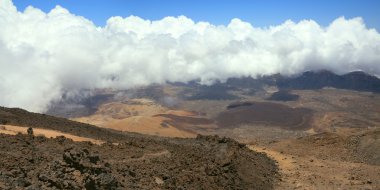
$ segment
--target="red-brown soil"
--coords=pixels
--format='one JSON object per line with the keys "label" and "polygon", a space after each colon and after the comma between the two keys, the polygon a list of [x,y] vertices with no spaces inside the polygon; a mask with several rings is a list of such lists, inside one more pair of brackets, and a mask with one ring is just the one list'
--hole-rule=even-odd
{"label": "red-brown soil", "polygon": [[[86,117],[77,118],[73,118],[73,120],[91,124],[101,127],[126,132],[134,132],[138,133],[158,136],[171,137],[192,138],[196,137],[196,129],[214,127],[202,124],[203,123],[210,123],[208,119],[200,117],[198,113],[182,110],[170,109],[151,100],[145,99],[131,99],[124,102],[111,102],[104,104],[102,104],[94,114]],[[195,129],[191,123],[195,122],[199,123]]]}
{"label": "red-brown soil", "polygon": [[172,123],[182,123],[198,125],[207,125],[212,124],[215,122],[211,120],[206,118],[200,118],[194,117],[182,116],[171,114],[158,114],[154,116],[159,116],[163,117],[168,118],[174,122]]}

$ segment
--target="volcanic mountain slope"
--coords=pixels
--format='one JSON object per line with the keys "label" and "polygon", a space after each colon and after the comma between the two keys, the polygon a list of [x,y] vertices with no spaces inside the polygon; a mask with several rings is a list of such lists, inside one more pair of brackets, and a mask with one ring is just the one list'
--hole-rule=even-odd
{"label": "volcanic mountain slope", "polygon": [[[277,189],[379,189],[379,154],[380,98],[377,89],[380,80],[375,77],[361,72],[355,72],[344,75],[339,75],[326,71],[312,71],[293,77],[288,77],[277,75],[259,77],[255,79],[248,77],[237,79],[229,79],[224,83],[218,82],[214,85],[208,86],[192,82],[188,84],[177,83],[138,89],[135,98],[151,99],[140,104],[140,111],[134,113],[133,109],[137,110],[137,105],[132,105],[133,99],[121,96],[119,92],[112,92],[114,97],[107,101],[100,104],[96,113],[88,117],[86,122],[92,122],[97,125],[103,123],[112,123],[118,121],[120,125],[115,128],[119,130],[126,126],[143,126],[168,127],[170,133],[149,133],[155,135],[174,136],[173,129],[185,132],[226,136],[234,139],[242,143],[251,144],[250,148],[265,153],[277,161],[280,169],[281,181],[273,187]],[[124,113],[124,109],[132,114]],[[134,131],[142,133],[145,131]]]}
{"label": "volcanic mountain slope", "polygon": [[[240,121],[240,125],[229,125],[234,127],[226,127],[220,128],[209,134],[217,134],[230,137],[245,143],[252,144],[251,148],[266,153],[278,162],[282,178],[276,189],[379,189],[380,173],[379,163],[380,147],[379,124],[380,112],[380,95],[373,93],[328,88],[315,90],[293,90],[291,94],[297,94],[300,98],[295,101],[289,101],[273,102],[257,96],[248,97],[245,101],[226,104],[220,117],[228,122],[235,121]],[[285,118],[288,123],[298,117],[288,117],[291,109],[301,109],[312,110],[312,117],[308,127],[296,130],[277,126],[275,122]],[[287,114],[279,114],[283,105],[286,105]],[[249,113],[250,117],[242,117],[241,113]],[[294,116],[299,116],[307,112],[300,111]],[[207,106],[200,107],[201,111],[207,111]],[[262,124],[256,123],[261,120],[267,121]],[[204,105],[207,101],[203,100],[199,105]],[[264,104],[271,106],[261,108]],[[272,119],[265,120],[267,116]],[[285,117],[275,117],[281,115]],[[254,113],[255,111],[261,114]]]}
{"label": "volcanic mountain slope", "polygon": [[[275,93],[267,92],[263,95],[242,96],[239,101],[233,100],[218,101],[212,100],[183,101],[181,109],[193,110],[197,112],[203,113],[208,117],[217,121],[221,125],[215,130],[226,130],[227,126],[233,129],[243,126],[282,126],[278,124],[286,125],[287,122],[298,121],[303,117],[305,120],[303,129],[307,129],[311,128],[317,132],[332,131],[338,127],[359,127],[364,128],[378,126],[380,125],[380,113],[379,109],[380,105],[380,95],[375,93],[328,88],[313,90],[292,90],[291,93],[298,96],[298,100],[288,101],[267,100]],[[295,129],[296,124],[293,123],[289,129]],[[255,134],[254,132],[250,132],[246,135]],[[274,122],[275,120],[280,121],[281,118],[282,122]]]}
{"label": "volcanic mountain slope", "polygon": [[14,135],[0,134],[0,189],[152,189],[171,189],[175,188],[194,189],[272,189],[276,181],[277,175],[277,168],[274,161],[263,154],[250,151],[246,146],[228,138],[221,138],[214,136],[199,136],[194,139],[163,138],[127,133],[122,133],[64,119],[57,118],[45,115],[31,113],[18,109],[1,108],[0,116],[3,124],[7,124],[37,127],[47,129],[53,129],[59,131],[97,139],[101,139],[107,142],[100,145],[87,142],[76,142],[63,137],[48,139],[42,136],[34,136],[18,134]]}
{"label": "volcanic mountain slope", "polygon": [[277,84],[279,88],[302,89],[320,89],[326,87],[331,87],[339,89],[346,89],[360,91],[374,92],[379,93],[380,91],[380,79],[376,77],[360,71],[356,71],[352,72],[342,75],[338,75],[332,72],[325,70],[319,71],[310,71],[306,72],[299,76],[295,77],[285,77],[280,79],[282,80],[277,80]]}
{"label": "volcanic mountain slope", "polygon": [[[276,91],[276,86],[269,86],[257,89],[255,94],[246,94],[247,89],[240,89],[238,80],[230,80],[229,84],[237,85],[228,88],[227,92],[235,95],[240,100],[230,99],[223,100],[209,99],[186,99],[182,94],[191,90],[191,85],[198,87],[194,84],[185,85],[179,84],[161,86],[162,90],[156,90],[160,87],[156,86],[154,92],[159,92],[158,97],[165,97],[177,100],[175,107],[168,107],[158,100],[140,99],[127,99],[123,101],[114,100],[99,105],[97,112],[89,116],[73,119],[75,120],[121,131],[128,131],[160,136],[179,137],[193,137],[197,134],[217,134],[230,135],[235,133],[237,128],[246,127],[279,127],[291,129],[303,129],[298,131],[311,129],[320,132],[333,130],[337,127],[372,127],[380,124],[380,113],[378,109],[380,96],[375,93],[328,88],[308,90],[282,90]],[[247,87],[258,84],[245,78],[240,87]],[[228,109],[229,105],[238,104],[250,103],[250,106],[242,106],[232,109]],[[267,79],[268,83],[275,84],[275,81]],[[149,93],[141,94],[152,94],[153,92],[148,88]],[[257,133],[245,133],[244,136]],[[223,132],[228,130],[229,128],[233,132]]]}
{"label": "volcanic mountain slope", "polygon": [[[172,83],[172,85],[185,88],[181,95],[186,100],[235,100],[240,99],[243,95],[252,96],[257,95],[264,91],[266,87],[271,86],[275,87],[281,90],[283,90],[281,94],[275,96],[286,96],[285,99],[290,99],[288,101],[297,100],[297,96],[292,96],[286,93],[289,90],[312,90],[321,89],[327,87],[350,90],[379,93],[380,91],[380,79],[375,76],[359,71],[352,72],[341,75],[339,75],[327,70],[318,70],[314,71],[309,71],[299,74],[301,75],[287,76],[278,74],[265,76],[235,78],[230,78],[223,82],[216,81],[213,85],[204,85],[198,84],[195,80],[187,84],[183,83]],[[235,91],[240,91],[240,94],[231,93]],[[273,97],[275,101],[278,97]]]}
{"label": "volcanic mountain slope", "polygon": [[[64,119],[59,121],[68,125],[58,125],[51,116],[36,114],[32,117],[26,116],[28,122],[16,119],[27,113],[17,109],[4,109],[0,113],[2,122],[12,125],[31,124],[83,137],[112,142],[100,146],[110,145],[112,151],[125,141],[139,148],[135,143],[144,145],[135,151],[140,154],[126,152],[122,154],[132,154],[131,158],[119,156],[127,163],[135,158],[149,159],[154,158],[164,159],[163,164],[178,162],[172,160],[168,161],[166,157],[172,158],[174,145],[183,150],[188,158],[176,157],[176,159],[188,160],[179,162],[183,171],[197,172],[187,168],[198,153],[198,148],[194,149],[193,145],[199,145],[199,149],[212,152],[217,149],[224,154],[212,153],[216,158],[223,158],[227,153],[221,139],[208,137],[205,143],[203,138],[191,139],[172,139],[141,135],[124,131],[132,131],[154,135],[175,137],[195,137],[195,133],[226,136],[246,144],[251,144],[250,148],[263,152],[277,161],[280,168],[281,181],[273,186],[276,189],[329,189],[379,189],[379,144],[378,128],[380,124],[380,95],[376,93],[351,90],[328,88],[323,85],[315,85],[319,88],[311,88],[318,80],[310,83],[310,89],[284,88],[276,85],[286,77],[277,75],[272,77],[264,77],[256,79],[249,78],[229,80],[225,83],[218,83],[216,88],[210,88],[197,84],[172,84],[138,89],[132,100],[128,92],[107,91],[108,100],[97,102],[98,106],[96,112],[89,116],[75,119],[104,127],[98,128],[90,125],[80,124]],[[158,176],[154,175],[149,178],[144,178],[145,182],[156,184],[167,184],[165,175]],[[81,155],[86,160],[91,151],[75,149],[73,153]],[[215,89],[223,95],[212,98]],[[218,141],[217,145],[208,144],[210,139]],[[54,167],[59,167],[69,164],[64,161]],[[46,120],[51,122],[35,124],[38,120]],[[112,159],[104,155],[112,167]],[[120,174],[111,172],[115,179]],[[101,179],[99,176],[94,176],[88,179]],[[101,149],[112,155],[111,150]],[[369,77],[368,79],[376,83],[376,79]],[[227,94],[233,95],[235,98],[228,98]],[[190,156],[187,151],[196,153]],[[86,176],[95,175],[87,172]],[[145,175],[151,171],[144,170]],[[139,185],[144,183],[137,179]],[[153,186],[158,188],[163,186]]]}
{"label": "volcanic mountain slope", "polygon": [[[326,70],[321,70],[317,71],[310,71],[294,76],[285,76],[278,74],[266,76],[245,77],[239,78],[230,78],[223,82],[217,81],[211,85],[205,85],[199,84],[199,81],[191,81],[187,83],[170,83],[162,85],[154,85],[126,90],[98,89],[91,91],[85,90],[80,93],[78,97],[63,96],[61,102],[54,102],[46,113],[57,116],[68,118],[77,118],[94,114],[100,105],[111,102],[118,102],[130,99],[139,98],[151,99],[160,104],[170,107],[176,106],[183,101],[228,101],[230,102],[254,96],[264,97],[276,101],[295,101],[300,97],[295,94],[290,94],[291,90],[316,90],[328,87],[332,88],[379,93],[380,91],[380,79],[375,76],[359,71],[351,72],[343,75],[339,75]],[[268,90],[268,87],[281,90],[279,92]]]}
{"label": "volcanic mountain slope", "polygon": [[170,109],[151,100],[147,99],[131,99],[121,102],[113,102],[102,104],[94,114],[86,117],[76,118],[72,118],[74,120],[116,130],[123,131],[135,132],[152,135],[171,137],[195,137],[196,134],[193,130],[194,125],[191,124],[199,125],[196,127],[203,127],[203,129],[214,128],[213,121],[203,118],[196,113],[188,111]]}

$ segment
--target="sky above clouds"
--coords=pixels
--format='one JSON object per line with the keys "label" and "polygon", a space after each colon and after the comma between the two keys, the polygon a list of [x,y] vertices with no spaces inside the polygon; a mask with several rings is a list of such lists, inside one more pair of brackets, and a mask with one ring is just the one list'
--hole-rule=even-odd
{"label": "sky above clouds", "polygon": [[[183,82],[198,79],[205,84],[209,84],[216,80],[225,80],[230,77],[269,75],[279,73],[286,75],[296,74],[308,70],[328,69],[338,73],[343,73],[355,70],[361,70],[380,76],[380,35],[377,30],[367,26],[365,17],[337,17],[328,22],[310,19],[281,20],[270,22],[263,26],[257,26],[243,19],[244,15],[233,17],[228,21],[218,21],[210,19],[180,16],[169,11],[167,15],[150,16],[146,14],[130,16],[128,12],[121,14],[117,10],[122,9],[121,5],[115,8],[115,14],[108,17],[104,24],[90,14],[78,11],[84,1],[73,7],[73,0],[62,1],[62,6],[55,6],[51,9],[47,4],[34,4],[38,1],[26,1],[37,7],[20,5],[9,0],[0,0],[0,105],[11,107],[20,107],[31,111],[42,112],[54,101],[60,100],[63,94],[74,95],[82,89],[106,88],[125,89],[152,84],[178,81]],[[152,6],[146,12],[162,11],[162,5],[157,5],[155,10]],[[101,11],[96,2],[95,10]],[[104,9],[110,11],[105,4]],[[274,16],[267,12],[268,17]],[[224,12],[229,12],[227,6]],[[87,2],[87,9],[91,8]]]}
{"label": "sky above clouds", "polygon": [[14,3],[20,11],[31,5],[44,11],[48,12],[58,4],[68,9],[74,14],[83,16],[91,20],[98,26],[104,26],[108,18],[115,15],[125,17],[132,15],[138,16],[144,19],[153,20],[159,20],[168,16],[179,16],[184,15],[196,22],[202,21],[206,21],[216,25],[227,25],[235,17],[250,23],[256,27],[264,27],[272,25],[278,25],[288,20],[293,20],[295,23],[305,19],[311,19],[317,22],[322,26],[326,26],[339,17],[343,16],[347,18],[361,17],[366,21],[366,25],[371,28],[376,28],[379,32],[380,26],[380,13],[379,9],[380,5],[380,1],[376,0],[190,0],[88,0],[50,0],[46,1],[36,0],[15,0]]}

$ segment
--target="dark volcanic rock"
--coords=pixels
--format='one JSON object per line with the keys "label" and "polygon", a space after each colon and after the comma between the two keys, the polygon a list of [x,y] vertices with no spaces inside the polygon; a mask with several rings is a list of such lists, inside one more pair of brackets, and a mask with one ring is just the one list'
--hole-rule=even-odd
{"label": "dark volcanic rock", "polygon": [[289,90],[280,90],[276,92],[271,95],[268,99],[268,100],[279,101],[295,101],[299,99],[299,96],[295,94],[291,94]]}
{"label": "dark volcanic rock", "polygon": [[252,124],[256,124],[272,126],[279,126],[288,129],[295,129],[293,130],[305,129],[311,127],[310,123],[313,114],[312,110],[305,108],[294,108],[284,105],[276,103],[268,102],[237,102],[229,105],[226,110],[220,113],[216,118],[216,122],[219,127],[226,128],[235,128],[241,125]]}
{"label": "dark volcanic rock", "polygon": [[380,93],[380,79],[374,76],[365,73],[360,71],[351,72],[343,75],[338,75],[329,71],[323,70],[321,71],[308,71],[297,77],[286,77],[281,79],[277,81],[277,87],[284,89],[320,89],[326,87],[331,87],[339,89],[347,89],[349,90],[364,91]]}
{"label": "dark volcanic rock", "polygon": [[47,139],[43,137],[33,137],[26,135],[19,135],[15,136],[0,134],[0,189],[180,189],[272,189],[278,175],[277,168],[274,161],[270,159],[264,154],[251,151],[244,145],[228,138],[221,138],[217,136],[199,136],[195,139],[177,139],[155,138],[147,136],[141,137],[131,137],[125,136],[124,140],[119,141],[117,146],[107,142],[101,146],[83,142],[76,142],[62,138],[56,139]]}
{"label": "dark volcanic rock", "polygon": [[[91,189],[117,189],[122,186],[112,174],[111,169],[101,162],[98,156],[91,155],[87,149],[75,150],[70,148],[64,151],[63,156],[63,161],[59,160],[55,160],[49,164],[47,166],[43,172],[38,175],[38,180],[48,187],[55,187],[59,189],[84,189],[82,188]],[[96,160],[92,160],[95,156]]]}
{"label": "dark volcanic rock", "polygon": [[[51,139],[39,136],[23,135],[19,134],[15,136],[0,134],[0,189],[121,189],[242,189],[272,189],[277,179],[278,171],[276,164],[264,154],[255,152],[231,139],[216,137],[200,136],[196,139],[190,139],[164,138],[126,133],[122,133],[47,115],[28,112],[17,108],[6,108],[0,107],[0,119],[9,124],[50,129],[77,135],[108,141],[104,144],[98,146],[88,142],[75,142],[69,139],[62,137]],[[203,120],[193,120],[193,118],[176,118],[194,122],[207,122]]]}
{"label": "dark volcanic rock", "polygon": [[228,100],[236,99],[240,98],[228,92],[236,88],[229,86],[224,83],[217,83],[209,86],[205,85],[196,85],[194,86],[183,94],[184,98],[188,100]]}

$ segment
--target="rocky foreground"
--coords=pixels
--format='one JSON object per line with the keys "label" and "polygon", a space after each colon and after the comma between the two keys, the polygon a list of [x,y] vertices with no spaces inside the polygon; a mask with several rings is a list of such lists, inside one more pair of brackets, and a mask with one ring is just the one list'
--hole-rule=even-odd
{"label": "rocky foreground", "polygon": [[272,189],[278,178],[278,169],[275,162],[264,154],[249,150],[246,146],[228,138],[222,138],[215,136],[200,136],[190,139],[156,137],[131,133],[124,133],[42,114],[32,113],[19,109],[0,107],[0,125],[5,125],[29,127],[51,130],[93,139],[100,140],[105,143],[99,145],[88,142],[76,142],[65,137],[49,138],[39,135],[18,135],[0,134],[0,189],[137,189]]}
{"label": "rocky foreground", "polygon": [[272,189],[278,174],[275,162],[263,154],[251,151],[244,145],[229,139],[212,136],[199,136],[195,139],[157,139],[148,137],[127,137],[122,142],[97,145],[87,142],[75,142],[63,137],[49,139],[41,136],[19,135],[15,136],[0,134],[0,189],[131,189]]}

